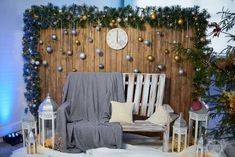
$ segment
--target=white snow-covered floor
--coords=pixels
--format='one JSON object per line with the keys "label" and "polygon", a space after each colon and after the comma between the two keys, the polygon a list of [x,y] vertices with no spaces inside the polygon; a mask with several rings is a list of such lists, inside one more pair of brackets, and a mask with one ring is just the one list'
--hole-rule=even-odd
{"label": "white snow-covered floor", "polygon": [[[129,134],[124,134],[124,138],[123,139],[125,144],[124,145],[124,149],[118,149],[100,148],[88,150],[86,153],[75,154],[65,153],[46,148],[41,148],[39,149],[39,153],[35,155],[28,155],[26,152],[26,148],[20,148],[14,151],[11,157],[76,157],[128,157],[194,157],[196,156],[195,152],[196,148],[196,146],[192,146],[188,148],[186,152],[177,153],[167,152],[162,152],[162,141],[159,140],[159,138],[149,137],[139,135]],[[220,155],[216,157],[225,157]],[[171,144],[169,144],[169,148],[171,148]],[[209,157],[214,157],[213,155]]]}
{"label": "white snow-covered floor", "polygon": [[124,138],[123,139],[125,144],[124,145],[124,149],[118,149],[100,148],[88,150],[86,153],[75,154],[65,153],[46,148],[39,148],[39,153],[35,155],[28,155],[26,151],[26,148],[22,148],[15,150],[11,156],[12,157],[23,157],[27,156],[38,157],[75,157],[73,156],[80,157],[180,157],[180,154],[176,153],[174,153],[162,152],[162,142],[158,138],[142,136],[141,135],[129,134],[124,134]]}

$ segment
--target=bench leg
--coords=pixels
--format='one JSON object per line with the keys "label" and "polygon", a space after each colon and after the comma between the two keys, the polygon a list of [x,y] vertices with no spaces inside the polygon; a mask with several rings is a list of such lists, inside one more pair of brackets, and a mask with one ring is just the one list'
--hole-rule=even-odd
{"label": "bench leg", "polygon": [[163,133],[163,152],[168,152],[169,150],[169,132],[170,126],[168,125],[170,125],[169,123],[166,127],[164,132]]}

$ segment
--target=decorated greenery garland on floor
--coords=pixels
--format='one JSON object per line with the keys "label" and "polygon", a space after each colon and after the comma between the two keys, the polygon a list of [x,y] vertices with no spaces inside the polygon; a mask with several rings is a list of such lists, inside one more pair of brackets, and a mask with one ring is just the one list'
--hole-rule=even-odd
{"label": "decorated greenery garland on floor", "polygon": [[180,8],[179,6],[167,7],[162,8],[158,7],[137,8],[133,9],[130,5],[122,8],[113,8],[105,7],[101,10],[94,6],[90,6],[82,5],[84,6],[74,5],[60,8],[49,3],[47,6],[33,6],[25,11],[24,16],[23,54],[24,62],[23,74],[26,85],[26,89],[25,96],[31,111],[36,116],[38,106],[41,102],[40,97],[40,89],[39,66],[42,61],[39,53],[37,50],[37,45],[39,44],[40,30],[50,28],[48,27],[57,28],[61,28],[60,22],[63,21],[63,28],[68,28],[73,22],[78,27],[86,27],[87,25],[91,25],[95,27],[107,27],[112,28],[118,25],[122,27],[132,27],[138,29],[144,30],[144,26],[147,22],[151,26],[160,28],[162,27],[177,30],[185,30],[189,28],[193,29],[194,33],[194,37],[192,39],[194,42],[194,48],[190,49],[185,49],[178,43],[172,43],[172,50],[177,49],[177,53],[185,57],[191,61],[196,72],[193,82],[194,88],[193,95],[196,97],[204,93],[209,84],[208,80],[205,79],[208,74],[207,67],[208,66],[206,60],[209,57],[205,51],[210,52],[210,48],[206,47],[207,43],[205,31],[207,27],[209,15],[205,10],[200,11],[198,6],[191,8]]}

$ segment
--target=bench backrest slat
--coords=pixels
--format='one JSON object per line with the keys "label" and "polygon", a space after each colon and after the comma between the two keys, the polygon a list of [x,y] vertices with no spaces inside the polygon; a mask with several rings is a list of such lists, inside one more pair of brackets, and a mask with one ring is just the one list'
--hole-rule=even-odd
{"label": "bench backrest slat", "polygon": [[134,102],[134,106],[133,113],[138,115],[145,116],[151,116],[154,112],[155,109],[158,104],[162,105],[163,101],[164,92],[165,84],[165,74],[152,74],[148,73],[144,74],[126,73],[123,73],[124,89],[125,89],[126,97],[126,101],[129,102]]}

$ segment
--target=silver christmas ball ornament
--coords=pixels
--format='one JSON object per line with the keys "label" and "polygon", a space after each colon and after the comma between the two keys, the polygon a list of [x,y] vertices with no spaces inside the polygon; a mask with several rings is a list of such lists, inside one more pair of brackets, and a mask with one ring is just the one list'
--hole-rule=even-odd
{"label": "silver christmas ball ornament", "polygon": [[66,35],[68,35],[68,30],[66,29],[64,29],[63,33]]}
{"label": "silver christmas ball ornament", "polygon": [[52,36],[51,36],[53,40],[57,40],[57,35],[56,34],[52,34]]}
{"label": "silver christmas ball ornament", "polygon": [[140,70],[137,68],[132,71],[135,73],[140,73]]}
{"label": "silver christmas ball ornament", "polygon": [[178,72],[179,75],[182,76],[185,74],[185,70],[181,68],[180,68]]}
{"label": "silver christmas ball ornament", "polygon": [[81,60],[87,59],[86,58],[86,54],[83,52],[81,52],[79,56]]}
{"label": "silver christmas ball ornament", "polygon": [[73,35],[77,35],[77,30],[76,29],[72,29],[71,34]]}
{"label": "silver christmas ball ornament", "polygon": [[129,61],[133,61],[133,57],[130,55],[126,55],[126,60]]}
{"label": "silver christmas ball ornament", "polygon": [[60,66],[58,66],[57,69],[58,72],[62,72],[63,70],[64,69]]}
{"label": "silver christmas ball ornament", "polygon": [[53,49],[50,45],[46,47],[46,51],[49,53],[52,53],[53,51]]}
{"label": "silver christmas ball ornament", "polygon": [[124,17],[124,21],[127,22],[128,20],[127,16],[125,19]]}
{"label": "silver christmas ball ornament", "polygon": [[96,31],[100,31],[101,29],[101,27],[100,26],[96,26]]}
{"label": "silver christmas ball ornament", "polygon": [[146,46],[150,46],[151,45],[151,41],[149,40],[145,40],[144,43]]}
{"label": "silver christmas ball ornament", "polygon": [[102,51],[100,48],[96,48],[96,52],[98,55],[103,52]]}
{"label": "silver christmas ball ornament", "polygon": [[39,40],[39,44],[42,45],[43,43],[43,41],[41,40]]}
{"label": "silver christmas ball ornament", "polygon": [[104,64],[101,63],[97,66],[99,66],[99,69],[104,69]]}
{"label": "silver christmas ball ornament", "polygon": [[93,41],[93,40],[90,36],[88,39],[89,44],[90,43],[94,42]]}
{"label": "silver christmas ball ornament", "polygon": [[70,50],[68,50],[67,53],[68,56],[72,56],[73,54],[74,53]]}
{"label": "silver christmas ball ornament", "polygon": [[38,65],[36,66],[40,65],[40,62],[39,61],[35,61],[35,65]]}
{"label": "silver christmas ball ornament", "polygon": [[45,60],[42,61],[43,66],[47,66],[48,64],[49,63]]}
{"label": "silver christmas ball ornament", "polygon": [[158,66],[157,64],[157,69],[161,71],[165,69],[166,68],[164,64],[159,64]]}

